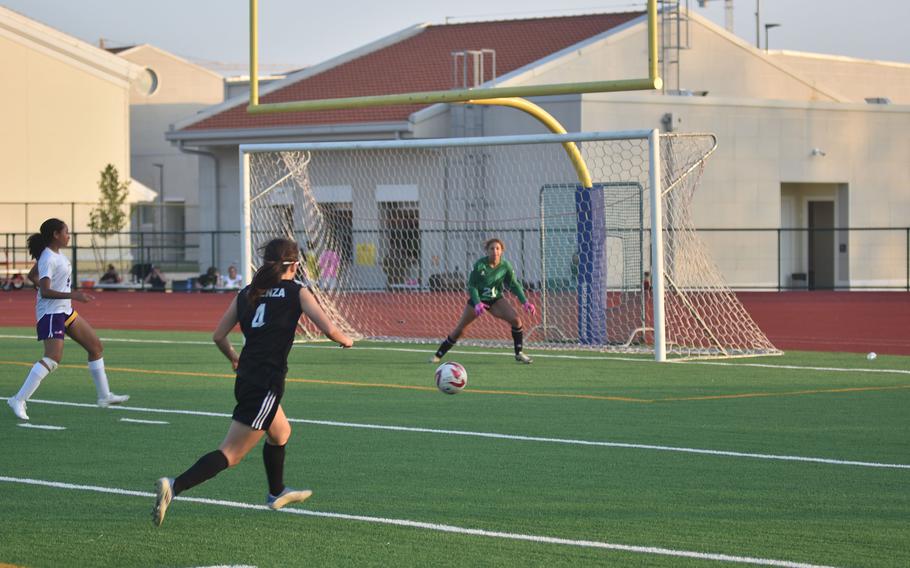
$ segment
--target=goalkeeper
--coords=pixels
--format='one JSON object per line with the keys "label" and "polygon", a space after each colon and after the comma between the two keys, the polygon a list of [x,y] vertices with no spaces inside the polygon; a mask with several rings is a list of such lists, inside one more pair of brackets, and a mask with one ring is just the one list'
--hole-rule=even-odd
{"label": "goalkeeper", "polygon": [[437,364],[455,344],[469,324],[488,311],[494,316],[510,324],[514,344],[515,358],[518,363],[529,364],[533,361],[523,351],[523,332],[521,319],[512,304],[503,298],[504,287],[508,287],[517,297],[527,312],[533,316],[536,312],[535,306],[527,300],[522,285],[515,275],[512,265],[502,257],[505,247],[504,243],[498,238],[488,239],[484,245],[487,255],[475,262],[467,284],[467,290],[470,297],[455,328],[443,342],[430,361]]}

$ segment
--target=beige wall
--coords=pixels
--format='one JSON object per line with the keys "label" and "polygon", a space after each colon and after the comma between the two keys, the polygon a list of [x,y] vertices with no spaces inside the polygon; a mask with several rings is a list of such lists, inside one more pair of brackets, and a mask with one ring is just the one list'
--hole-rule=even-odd
{"label": "beige wall", "polygon": [[[690,20],[690,49],[680,51],[680,85],[673,85],[676,76],[664,78],[668,86],[695,91],[708,91],[711,96],[736,97],[777,100],[828,101],[838,100],[826,84],[798,76],[794,72],[710,23],[699,18]],[[531,72],[516,75],[503,81],[503,86],[578,82],[583,81],[629,79],[647,77],[646,29],[643,25],[618,32],[558,58],[553,58]]]}
{"label": "beige wall", "polygon": [[[163,195],[165,202],[185,204],[185,229],[190,231],[219,229],[219,225],[207,223],[199,214],[200,190],[203,180],[200,174],[200,160],[211,159],[183,152],[164,138],[171,125],[209,106],[222,102],[224,93],[224,79],[219,75],[151,45],[141,45],[119,53],[121,57],[147,70],[131,90],[130,103],[131,164],[134,178]],[[157,80],[157,87],[149,93],[150,81],[148,71],[153,72]],[[180,227],[176,219],[169,219],[166,228],[171,231]],[[179,205],[173,205],[168,210],[172,218]]]}
{"label": "beige wall", "polygon": [[[895,134],[910,130],[910,106],[871,107],[864,104],[794,103],[682,97],[651,97],[644,95],[585,95],[582,110],[582,130],[655,128],[664,113],[672,112],[680,131],[717,133],[718,149],[708,162],[702,183],[694,199],[694,224],[700,228],[753,228],[776,229],[781,226],[781,184],[831,184],[846,187],[848,219],[839,219],[838,223],[856,227],[885,227],[904,228],[910,225],[910,137]],[[737,286],[776,286],[777,252],[776,233],[746,233],[706,235],[712,254],[730,283]],[[849,280],[855,284],[862,277],[866,285],[900,284],[905,276],[905,244],[902,232],[886,233],[854,233],[849,236]],[[820,149],[825,155],[811,155],[814,148]]]}
{"label": "beige wall", "polygon": [[[92,202],[97,200],[100,173],[108,163],[115,164],[123,178],[129,179],[129,95],[127,81],[111,79],[96,68],[69,60],[55,53],[0,35],[0,76],[14,79],[15,88],[0,89],[0,124],[4,125],[0,141],[0,201],[9,202],[69,201]],[[21,212],[12,213],[8,207],[0,207],[0,232],[35,231],[40,221],[29,219],[29,227],[24,227]],[[58,214],[68,220],[69,208]],[[85,230],[84,226],[76,226],[74,230]]]}
{"label": "beige wall", "polygon": [[869,97],[889,97],[894,104],[910,104],[910,64],[861,60],[843,57],[783,51],[779,52],[772,52],[768,55],[774,60],[794,70],[802,76],[830,86],[850,101],[862,103]]}

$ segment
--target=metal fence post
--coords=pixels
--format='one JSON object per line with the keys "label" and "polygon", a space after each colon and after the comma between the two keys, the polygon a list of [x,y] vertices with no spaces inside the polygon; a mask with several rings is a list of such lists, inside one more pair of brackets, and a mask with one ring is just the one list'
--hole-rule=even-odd
{"label": "metal fence post", "polygon": [[78,247],[77,243],[78,237],[78,233],[72,233],[72,245],[71,249],[72,253],[72,274],[73,284],[72,288],[77,289],[79,288],[78,267]]}
{"label": "metal fence post", "polygon": [[781,264],[780,266],[781,258],[781,229],[779,227],[776,231],[777,235],[777,291],[780,292],[781,290]]}
{"label": "metal fence post", "polygon": [[146,254],[144,240],[145,232],[139,232],[139,267],[137,271],[137,277],[140,283],[140,289],[144,290],[145,279],[142,275],[142,269],[146,262]]}

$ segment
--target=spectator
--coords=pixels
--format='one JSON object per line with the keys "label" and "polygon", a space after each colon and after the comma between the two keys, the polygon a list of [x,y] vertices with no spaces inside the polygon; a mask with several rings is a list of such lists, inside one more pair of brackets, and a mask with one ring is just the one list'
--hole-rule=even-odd
{"label": "spectator", "polygon": [[223,287],[227,289],[240,289],[243,285],[243,278],[238,272],[236,266],[232,264],[228,267],[227,274],[223,279]]}
{"label": "spectator", "polygon": [[24,287],[25,281],[23,276],[19,273],[15,273],[14,275],[4,282],[3,287],[4,290],[20,290]]}
{"label": "spectator", "polygon": [[320,254],[318,261],[318,268],[320,276],[320,285],[327,290],[331,290],[335,288],[337,284],[338,273],[340,262],[340,257],[337,252],[331,249],[327,249]]}
{"label": "spectator", "polygon": [[220,273],[216,267],[210,266],[205,273],[201,274],[196,280],[196,287],[202,289],[211,290],[221,287],[221,277]]}
{"label": "spectator", "polygon": [[151,269],[148,275],[145,277],[144,282],[149,284],[152,291],[164,291],[167,281],[165,276],[157,265],[152,265]]}
{"label": "spectator", "polygon": [[318,259],[314,250],[315,245],[312,241],[308,241],[307,246],[307,251],[304,255],[305,264],[303,268],[306,279],[309,283],[318,283],[319,279]]}
{"label": "spectator", "polygon": [[117,284],[122,282],[122,279],[113,264],[109,264],[105,273],[100,277],[99,282],[103,284]]}

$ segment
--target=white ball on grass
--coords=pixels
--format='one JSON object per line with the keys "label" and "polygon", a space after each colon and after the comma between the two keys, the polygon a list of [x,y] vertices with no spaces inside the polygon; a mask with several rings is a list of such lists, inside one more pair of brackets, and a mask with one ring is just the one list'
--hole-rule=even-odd
{"label": "white ball on grass", "polygon": [[456,362],[444,362],[435,370],[435,378],[436,384],[440,391],[446,394],[456,394],[462,391],[467,384],[467,372],[463,366]]}
{"label": "white ball on grass", "polygon": [[866,357],[867,357],[868,360],[874,360],[877,358],[877,354],[874,352],[869,352]]}

